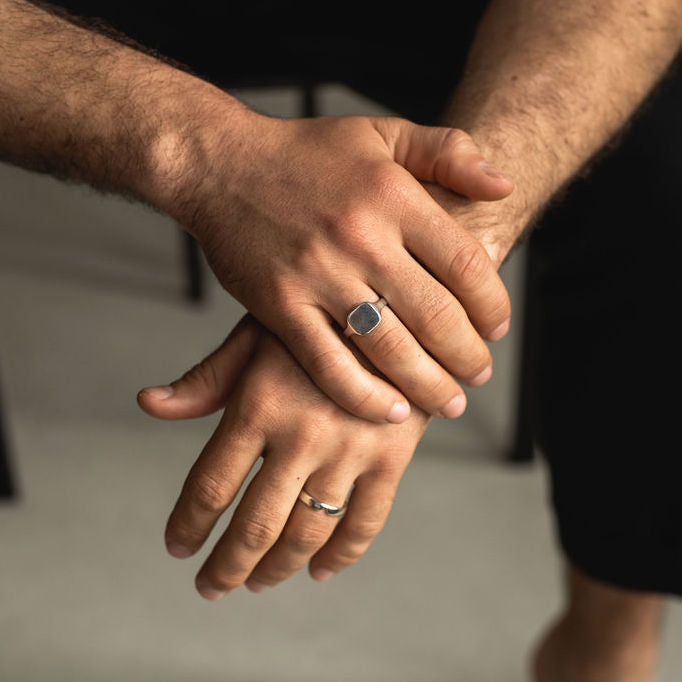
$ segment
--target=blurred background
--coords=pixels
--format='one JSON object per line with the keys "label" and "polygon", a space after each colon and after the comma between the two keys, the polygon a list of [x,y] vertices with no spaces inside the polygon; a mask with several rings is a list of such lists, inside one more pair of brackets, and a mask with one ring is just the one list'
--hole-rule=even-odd
{"label": "blurred background", "polygon": [[[502,270],[516,310],[510,335],[493,346],[495,376],[485,387],[468,391],[469,409],[460,420],[433,422],[407,471],[387,527],[358,565],[322,585],[303,574],[260,596],[241,589],[215,605],[204,601],[194,592],[193,577],[207,551],[183,562],[168,557],[163,546],[163,526],[189,467],[213,429],[218,417],[176,423],[155,421],[138,410],[134,396],[142,386],[168,383],[219,344],[243,312],[208,276],[205,299],[197,305],[186,300],[183,240],[175,223],[145,207],[0,164],[0,382],[5,430],[20,497],[0,505],[0,681],[5,682],[229,681],[242,682],[398,681],[528,681],[528,649],[561,603],[560,561],[555,547],[543,464],[515,465],[504,460],[513,439],[521,302],[523,251],[518,251]],[[262,112],[280,116],[300,115],[301,93],[289,88],[245,90],[233,93]],[[319,114],[388,113],[343,86],[328,84],[318,89]],[[668,610],[661,682],[679,681],[682,668],[682,609],[677,602]]]}

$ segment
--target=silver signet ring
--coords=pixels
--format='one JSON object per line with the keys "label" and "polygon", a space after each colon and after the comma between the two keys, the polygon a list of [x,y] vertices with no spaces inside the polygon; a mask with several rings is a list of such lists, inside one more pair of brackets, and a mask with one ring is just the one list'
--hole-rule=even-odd
{"label": "silver signet ring", "polygon": [[378,326],[381,321],[381,310],[388,304],[384,298],[380,298],[377,302],[362,302],[351,310],[347,317],[347,326],[343,333],[347,336],[351,336],[352,334],[365,335],[369,334]]}

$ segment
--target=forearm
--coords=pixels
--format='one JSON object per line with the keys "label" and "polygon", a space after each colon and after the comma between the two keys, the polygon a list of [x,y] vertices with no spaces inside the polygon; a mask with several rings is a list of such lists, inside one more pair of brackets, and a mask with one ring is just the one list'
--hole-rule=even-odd
{"label": "forearm", "polygon": [[214,115],[224,120],[242,109],[242,105],[214,86],[185,72],[101,34],[78,26],[21,0],[0,0],[0,159],[35,170],[51,173],[66,179],[86,182],[99,189],[132,195],[162,209],[181,185],[180,177],[210,142],[199,128],[199,118]]}
{"label": "forearm", "polygon": [[[446,122],[466,130],[482,148],[484,156],[513,177],[517,186],[512,196],[489,207],[490,226],[504,254],[546,204],[624,125],[669,67],[682,42],[682,3],[678,0],[621,0],[594,2],[590,0],[493,0],[481,23],[469,55],[467,67],[446,114]],[[492,215],[505,217],[501,222]]]}

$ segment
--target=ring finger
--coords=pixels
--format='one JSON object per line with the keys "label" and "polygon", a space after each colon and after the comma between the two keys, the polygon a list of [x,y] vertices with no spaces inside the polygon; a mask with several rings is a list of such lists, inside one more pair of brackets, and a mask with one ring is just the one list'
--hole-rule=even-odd
{"label": "ring finger", "polygon": [[[463,391],[451,375],[432,357],[427,353],[390,307],[390,300],[388,305],[381,310],[379,324],[367,334],[351,334],[351,338],[370,362],[413,402],[431,414],[443,417],[457,417],[463,413],[466,403]],[[374,302],[380,298],[372,289],[360,283],[356,290],[356,299],[346,306],[339,306],[339,300],[327,302],[330,311],[342,327],[346,327],[346,317],[349,311],[361,301]]]}
{"label": "ring finger", "polygon": [[[259,593],[284,581],[298,571],[330,538],[342,515],[331,515],[323,509],[316,509],[298,497],[288,521],[279,539],[254,569],[245,584],[248,589]],[[343,508],[348,492],[352,485],[354,476],[346,474],[330,474],[326,472],[318,471],[307,480],[303,490],[317,500],[338,508]]]}

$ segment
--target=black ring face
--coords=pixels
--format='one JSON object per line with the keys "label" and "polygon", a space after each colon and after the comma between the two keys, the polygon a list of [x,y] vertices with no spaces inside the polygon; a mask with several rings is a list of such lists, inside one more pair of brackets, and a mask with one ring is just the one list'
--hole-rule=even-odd
{"label": "black ring face", "polygon": [[376,328],[381,321],[381,317],[380,313],[372,303],[364,302],[352,310],[347,319],[348,323],[355,333],[362,335],[368,334]]}

